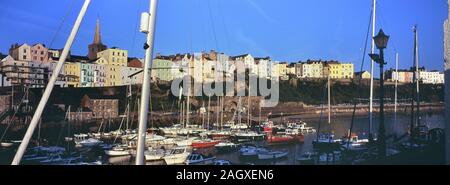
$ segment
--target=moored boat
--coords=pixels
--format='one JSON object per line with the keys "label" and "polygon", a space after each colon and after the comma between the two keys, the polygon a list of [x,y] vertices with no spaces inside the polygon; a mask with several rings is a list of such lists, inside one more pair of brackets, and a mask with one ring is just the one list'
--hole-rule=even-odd
{"label": "moored boat", "polygon": [[216,140],[211,140],[207,139],[209,140],[204,140],[196,141],[192,142],[192,147],[195,148],[206,148],[213,147],[217,144],[221,142]]}
{"label": "moored boat", "polygon": [[187,159],[185,163],[188,165],[198,165],[200,164],[205,165],[212,164],[216,158],[217,157],[211,156],[207,156],[200,154],[190,154]]}
{"label": "moored boat", "polygon": [[171,150],[170,153],[163,157],[164,160],[167,165],[184,164],[187,159],[188,155],[189,157],[190,152],[187,151],[187,147],[176,147]]}
{"label": "moored boat", "polygon": [[218,152],[223,153],[235,151],[238,149],[239,149],[240,145],[238,144],[237,144],[230,142],[221,142],[217,144],[216,143],[215,148],[216,148]]}
{"label": "moored boat", "polygon": [[282,158],[286,158],[288,154],[288,152],[286,151],[263,151],[258,153],[258,159],[263,160],[273,160]]}

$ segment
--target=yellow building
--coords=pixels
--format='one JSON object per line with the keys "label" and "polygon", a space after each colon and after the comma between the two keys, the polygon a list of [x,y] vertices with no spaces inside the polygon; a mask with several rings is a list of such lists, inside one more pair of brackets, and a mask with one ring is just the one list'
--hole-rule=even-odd
{"label": "yellow building", "polygon": [[280,77],[284,77],[287,76],[288,68],[288,64],[284,62],[282,63],[280,63],[276,66],[278,66],[278,73]]}
{"label": "yellow building", "polygon": [[356,72],[354,76],[356,79],[370,79],[371,77],[370,73],[368,71],[365,71],[361,72]]}
{"label": "yellow building", "polygon": [[350,63],[345,63],[347,64],[340,64],[343,66],[341,67],[342,73],[342,78],[345,79],[353,79],[354,77],[354,64]]}
{"label": "yellow building", "polygon": [[118,86],[122,85],[122,70],[123,66],[111,65],[105,65],[106,78],[105,79],[105,86]]}
{"label": "yellow building", "polygon": [[328,66],[329,73],[327,74],[329,74],[331,79],[341,79],[342,77],[342,65],[339,63],[329,63]]}
{"label": "yellow building", "polygon": [[69,62],[65,62],[64,65],[64,76],[66,83],[68,87],[80,87],[80,63]]}
{"label": "yellow building", "polygon": [[124,50],[114,47],[97,53],[97,58],[99,59],[95,62],[98,64],[106,64],[116,66],[127,66],[128,55],[128,51],[126,50]]}
{"label": "yellow building", "polygon": [[327,64],[328,70],[329,70],[328,73],[329,74],[331,79],[353,79],[354,77],[354,65],[350,63],[340,64],[342,63],[333,62],[331,62]]}

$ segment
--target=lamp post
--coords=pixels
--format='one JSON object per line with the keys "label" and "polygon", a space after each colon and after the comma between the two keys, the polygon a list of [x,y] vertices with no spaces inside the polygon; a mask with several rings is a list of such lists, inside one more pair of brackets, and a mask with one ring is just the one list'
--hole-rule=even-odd
{"label": "lamp post", "polygon": [[384,158],[386,155],[386,146],[385,135],[384,114],[384,65],[386,64],[384,60],[384,50],[387,46],[389,40],[389,36],[384,33],[382,29],[380,29],[379,33],[373,38],[377,48],[380,50],[380,54],[369,54],[369,55],[372,59],[373,60],[380,65],[380,88],[379,92],[380,102],[380,123],[378,131],[378,137],[377,141],[378,145],[378,154],[380,159]]}

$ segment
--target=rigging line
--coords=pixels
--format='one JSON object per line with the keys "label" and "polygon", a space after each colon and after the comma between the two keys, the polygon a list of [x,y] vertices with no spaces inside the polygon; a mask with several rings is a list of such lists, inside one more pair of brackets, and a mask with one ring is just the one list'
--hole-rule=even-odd
{"label": "rigging line", "polygon": [[134,32],[132,41],[131,50],[130,52],[131,56],[135,56],[134,55],[136,36],[138,31],[137,30],[139,26],[138,24],[140,16],[140,9],[142,6],[142,1],[138,1],[138,3],[136,13],[136,17],[134,27]]}
{"label": "rigging line", "polygon": [[[224,28],[226,40],[225,40],[227,48],[229,49],[230,47],[229,40],[230,40],[228,28],[227,24],[225,20],[225,15],[227,14],[223,14],[219,13],[219,15],[221,18],[221,22]],[[216,1],[217,3],[217,9],[220,10],[222,9],[219,7],[223,7],[221,3],[224,1]]]}
{"label": "rigging line", "polygon": [[321,123],[323,118],[324,106],[325,96],[327,93],[327,83],[329,82],[326,82],[324,86],[323,94],[321,98],[321,110],[319,119],[317,132],[316,135],[316,140],[318,143],[320,131],[321,127]]}
{"label": "rigging line", "polygon": [[[385,21],[383,12],[383,8],[379,8],[377,9],[378,13],[378,16],[380,20],[379,22],[380,22],[381,27],[385,26],[383,27],[387,28],[391,28],[389,24],[388,23],[390,22]],[[398,48],[396,46],[395,38],[390,38],[389,41],[392,45],[394,49]],[[378,7],[380,7],[380,6],[377,2]]]}
{"label": "rigging line", "polygon": [[[27,95],[26,92],[22,97],[20,102],[18,103],[17,108],[14,113],[10,118],[8,122],[8,124],[3,133],[1,137],[0,138],[0,142],[2,142],[7,132],[11,125],[12,125],[13,121],[12,119],[15,117],[19,110],[20,106],[24,101]],[[27,92],[29,91],[30,87],[30,86],[25,87],[27,88]]]}
{"label": "rigging line", "polygon": [[[204,19],[201,19],[201,21],[199,21],[201,25],[201,31],[203,36],[206,35],[205,26],[203,23]],[[200,10],[199,13],[202,14],[202,10],[201,12],[202,9],[200,5],[201,5],[200,0],[196,0],[197,9]],[[205,40],[207,39],[203,38],[201,39],[202,41],[203,48],[206,48],[207,47],[206,44]],[[202,18],[206,17],[201,15],[200,14],[201,18]]]}
{"label": "rigging line", "polygon": [[208,0],[208,4],[207,2],[209,12],[209,16],[211,23],[213,33],[215,44],[216,50],[218,50],[218,44],[217,37],[216,33],[215,26],[213,18],[212,11],[210,4],[210,1],[212,0]]}
{"label": "rigging line", "polygon": [[70,13],[73,9],[73,6],[76,1],[74,0],[72,0],[71,4],[69,5],[69,9],[67,10],[65,15],[64,15],[62,20],[53,36],[49,44],[49,48],[51,48],[59,33],[63,26],[66,21],[66,20]]}
{"label": "rigging line", "polygon": [[[369,37],[371,25],[371,21],[373,16],[373,12],[372,9],[369,18],[369,23],[366,35],[365,41],[365,45],[363,53],[362,61],[360,69],[361,74],[359,80],[358,78],[358,83],[357,90],[358,98],[361,98],[361,86],[362,76],[362,72],[364,65],[366,56],[367,48]],[[347,144],[347,148],[349,148],[350,140],[354,125],[356,110],[357,105],[357,101],[353,100],[354,104],[351,121],[350,128],[347,140],[348,140]],[[373,75],[372,73],[371,75]]]}

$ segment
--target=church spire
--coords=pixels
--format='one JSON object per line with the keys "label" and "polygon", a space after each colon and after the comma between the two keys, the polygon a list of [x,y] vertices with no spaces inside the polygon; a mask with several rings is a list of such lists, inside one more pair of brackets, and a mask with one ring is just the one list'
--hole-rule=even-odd
{"label": "church spire", "polygon": [[101,40],[100,26],[100,22],[98,17],[97,16],[96,25],[96,29],[95,31],[94,42],[92,43],[96,44],[100,44],[102,43]]}

